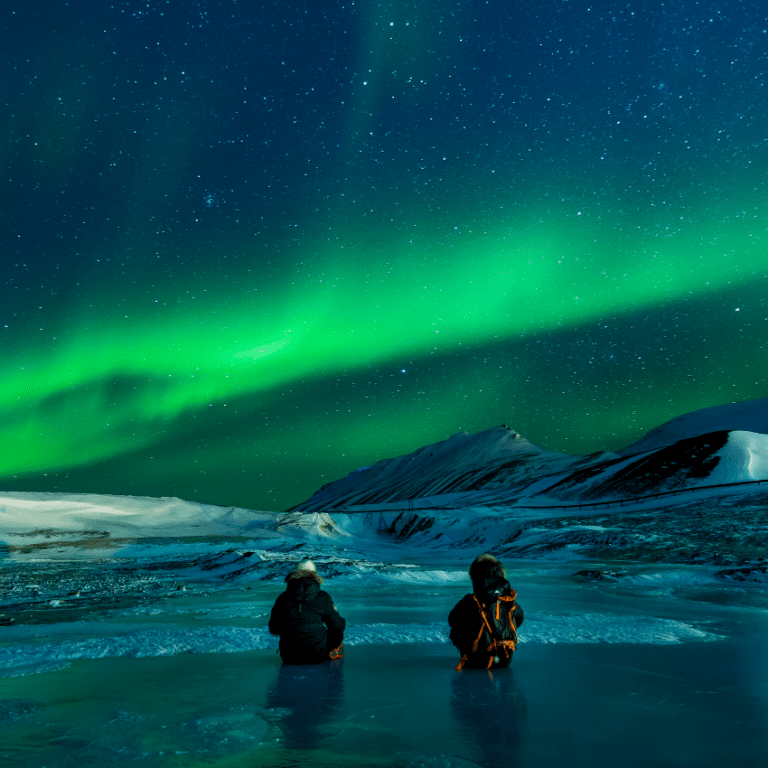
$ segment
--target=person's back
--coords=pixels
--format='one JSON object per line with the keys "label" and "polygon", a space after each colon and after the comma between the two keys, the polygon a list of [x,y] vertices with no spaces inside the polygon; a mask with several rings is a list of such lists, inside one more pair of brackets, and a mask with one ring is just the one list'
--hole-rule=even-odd
{"label": "person's back", "polygon": [[[286,576],[286,590],[278,596],[272,609],[268,626],[271,633],[280,636],[279,648],[282,662],[292,664],[307,664],[320,663],[332,658],[331,653],[341,647],[345,624],[329,594],[321,589],[322,580],[311,561],[306,561]],[[340,657],[341,652],[337,652],[334,657]]]}
{"label": "person's back", "polygon": [[448,618],[451,629],[449,638],[462,655],[457,670],[466,667],[487,669],[509,666],[517,641],[517,628],[523,623],[524,615],[522,608],[516,602],[516,592],[511,588],[502,565],[495,557],[485,554],[475,559],[470,567],[470,576],[473,586],[473,593],[464,596],[451,611]]}

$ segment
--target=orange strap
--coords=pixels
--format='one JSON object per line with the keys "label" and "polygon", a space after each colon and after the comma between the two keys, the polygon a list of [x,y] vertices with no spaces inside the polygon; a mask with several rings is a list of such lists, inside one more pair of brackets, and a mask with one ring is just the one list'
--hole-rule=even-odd
{"label": "orange strap", "polygon": [[480,632],[473,646],[473,653],[478,650],[479,642],[484,628],[487,628],[492,642],[488,649],[491,654],[491,659],[488,666],[489,669],[493,659],[493,655],[492,651],[498,648],[503,649],[507,657],[515,650],[517,634],[513,618],[513,613],[515,605],[515,600],[514,596],[501,596],[496,603],[496,619],[499,620],[499,608],[501,600],[511,603],[508,611],[510,626],[515,636],[515,640],[502,640],[494,637],[494,632],[490,624],[481,604],[476,595],[472,594],[475,601],[483,621]]}
{"label": "orange strap", "polygon": [[342,642],[339,646],[333,649],[329,653],[329,658],[332,660],[336,660],[344,658],[344,646]]}
{"label": "orange strap", "polygon": [[[511,596],[501,596],[496,603],[496,620],[499,619],[500,603],[501,599],[511,604],[508,610],[510,626],[515,636],[515,640],[503,640],[494,638],[494,632],[483,609],[482,605],[474,593],[472,596],[478,608],[482,621],[479,633],[472,646],[472,652],[477,653],[484,629],[487,629],[492,642],[487,649],[490,655],[486,669],[490,670],[493,663],[496,650],[503,651],[507,658],[515,650],[517,634],[513,616],[516,594],[514,590]],[[463,654],[455,670],[460,672],[468,660],[468,655]]]}
{"label": "orange strap", "polygon": [[[473,594],[473,597],[476,603],[481,616],[483,621],[484,626],[488,629],[489,635],[492,639],[494,634],[483,608],[476,595]],[[481,631],[475,644],[479,643],[480,636],[482,635],[482,627]]]}

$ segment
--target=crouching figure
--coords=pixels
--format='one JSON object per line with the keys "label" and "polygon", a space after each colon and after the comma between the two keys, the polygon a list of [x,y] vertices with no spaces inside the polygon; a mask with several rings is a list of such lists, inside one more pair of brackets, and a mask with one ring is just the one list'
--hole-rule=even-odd
{"label": "crouching figure", "polygon": [[312,562],[308,559],[286,576],[286,589],[278,596],[272,609],[268,626],[270,633],[280,636],[279,649],[282,660],[287,664],[315,664],[343,657],[343,634],[346,622],[340,615],[329,594],[321,589],[322,580]]}
{"label": "crouching figure", "polygon": [[510,664],[517,642],[517,628],[523,623],[524,617],[523,609],[516,602],[517,593],[510,587],[504,568],[496,558],[486,553],[476,558],[470,566],[469,573],[473,587],[473,593],[465,595],[450,612],[448,619],[450,627],[450,639],[462,655],[457,670],[465,667],[487,669],[505,667]]}

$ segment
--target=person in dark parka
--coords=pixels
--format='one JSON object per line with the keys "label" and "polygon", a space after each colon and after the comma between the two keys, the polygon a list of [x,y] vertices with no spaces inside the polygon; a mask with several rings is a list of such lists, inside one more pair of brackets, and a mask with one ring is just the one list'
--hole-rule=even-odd
{"label": "person in dark parka", "polygon": [[283,662],[289,664],[315,664],[341,657],[344,650],[338,651],[342,643],[346,621],[340,615],[329,594],[321,589],[322,580],[312,562],[308,560],[302,563],[286,577],[286,589],[278,596],[272,609],[268,626],[270,633],[280,636],[279,649]]}
{"label": "person in dark parka", "polygon": [[473,593],[465,595],[450,612],[448,619],[450,627],[450,639],[462,655],[457,670],[467,667],[486,669],[505,667],[510,664],[517,640],[517,629],[524,621],[524,611],[516,602],[517,593],[511,587],[502,564],[490,554],[483,554],[476,558],[470,566],[469,573],[473,587]]}

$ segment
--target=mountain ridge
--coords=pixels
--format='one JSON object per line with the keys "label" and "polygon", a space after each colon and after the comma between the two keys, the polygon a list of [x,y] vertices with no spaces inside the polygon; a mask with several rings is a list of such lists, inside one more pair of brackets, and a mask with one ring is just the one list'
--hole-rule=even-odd
{"label": "mountain ridge", "polygon": [[352,507],[421,502],[419,506],[438,506],[446,502],[458,507],[488,502],[490,494],[511,504],[536,499],[539,504],[608,500],[701,487],[768,479],[768,397],[757,400],[710,407],[679,416],[651,430],[637,442],[616,452],[596,452],[582,457],[550,451],[537,446],[504,424],[472,434],[458,433],[445,440],[419,448],[412,453],[376,462],[322,487],[311,498],[289,510],[296,512],[341,511]]}

